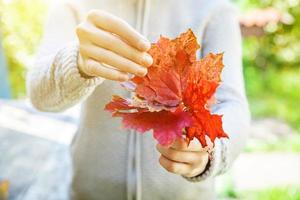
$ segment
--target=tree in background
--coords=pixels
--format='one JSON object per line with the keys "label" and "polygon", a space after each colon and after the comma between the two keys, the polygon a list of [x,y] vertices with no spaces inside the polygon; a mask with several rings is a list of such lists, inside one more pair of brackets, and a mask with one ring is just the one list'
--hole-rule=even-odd
{"label": "tree in background", "polygon": [[266,117],[267,116],[280,118],[290,123],[300,132],[300,108],[299,104],[300,98],[300,39],[300,0],[236,0],[237,4],[241,7],[243,13],[258,8],[267,8],[271,7],[279,11],[290,23],[270,23],[265,26],[265,35],[261,37],[251,37],[244,39],[244,60],[246,84],[247,91],[250,102],[252,113],[256,116]]}
{"label": "tree in background", "polygon": [[0,29],[2,33],[2,42],[9,70],[9,79],[13,94],[13,97],[18,98],[25,96],[25,85],[26,67],[31,65],[33,56],[42,34],[42,27],[45,17],[47,7],[44,0],[0,0]]}

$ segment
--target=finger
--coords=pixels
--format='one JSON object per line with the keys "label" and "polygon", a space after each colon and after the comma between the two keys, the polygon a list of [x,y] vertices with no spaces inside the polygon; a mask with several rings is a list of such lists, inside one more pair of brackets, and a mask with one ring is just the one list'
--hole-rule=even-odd
{"label": "finger", "polygon": [[193,170],[191,170],[186,174],[184,175],[188,177],[193,177],[202,173],[206,168],[209,161],[209,156],[207,152],[198,152],[200,160],[199,158],[197,161],[197,162],[191,164],[191,169]]}
{"label": "finger", "polygon": [[167,158],[163,156],[160,156],[159,161],[160,165],[165,169],[170,172],[173,173],[181,175],[188,174],[191,169],[189,165],[184,163],[181,163],[170,160]]}
{"label": "finger", "polygon": [[183,151],[206,151],[206,149],[203,149],[201,143],[197,140],[195,140],[195,139],[190,142],[188,146],[188,144],[184,138],[179,138],[175,140],[171,146],[171,148],[172,148],[176,150]]}
{"label": "finger", "polygon": [[157,144],[156,148],[162,155],[171,160],[178,162],[180,162],[188,164],[192,164],[198,161],[196,160],[199,159],[200,159],[198,154],[196,152],[180,151],[175,150],[171,148],[167,148],[162,146],[163,145]]}
{"label": "finger", "polygon": [[88,19],[98,27],[102,29],[106,30],[120,36],[121,38],[125,40],[132,46],[142,51],[146,51],[150,49],[151,45],[144,37],[128,24],[128,23],[121,19],[104,11],[96,10],[94,10],[89,13],[88,18]]}
{"label": "finger", "polygon": [[175,140],[170,147],[176,150],[187,151],[188,147],[188,145],[186,141],[182,138],[179,138],[175,139]]}
{"label": "finger", "polygon": [[91,59],[88,59],[85,64],[86,65],[85,72],[87,75],[94,76],[98,76],[102,77],[106,79],[117,81],[127,81],[129,78],[127,74],[123,72],[121,72],[103,65],[96,61]]}
{"label": "finger", "polygon": [[147,67],[151,65],[153,61],[152,57],[147,53],[146,52],[142,52],[131,46],[126,43],[118,37],[117,36],[110,33],[97,28],[91,24],[87,23],[86,23],[77,27],[77,33],[78,35],[83,37],[84,38],[89,38],[91,42],[98,46],[112,51],[126,58],[127,58],[136,63]]}
{"label": "finger", "polygon": [[196,151],[207,151],[207,148],[203,148],[202,144],[200,143],[198,139],[194,138],[196,139],[191,140],[188,146],[188,149],[192,149]]}
{"label": "finger", "polygon": [[114,67],[124,72],[133,74],[139,76],[143,76],[147,73],[147,69],[131,61],[112,52],[108,50],[92,45],[83,45],[81,46],[80,47],[80,52],[81,54],[94,59],[101,63],[105,63],[106,64]]}

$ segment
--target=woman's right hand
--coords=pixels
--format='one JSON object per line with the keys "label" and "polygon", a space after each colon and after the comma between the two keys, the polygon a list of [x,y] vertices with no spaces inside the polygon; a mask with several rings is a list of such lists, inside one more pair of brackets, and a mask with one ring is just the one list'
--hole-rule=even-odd
{"label": "woman's right hand", "polygon": [[86,20],[77,26],[76,31],[80,44],[80,48],[78,62],[79,70],[85,77],[101,77],[107,79],[119,81],[125,81],[129,79],[129,74],[140,76],[144,76],[147,72],[147,67],[151,65],[153,61],[151,56],[146,51],[150,50],[151,45],[147,39],[146,39],[123,20],[106,12],[99,10],[93,10],[89,12]]}

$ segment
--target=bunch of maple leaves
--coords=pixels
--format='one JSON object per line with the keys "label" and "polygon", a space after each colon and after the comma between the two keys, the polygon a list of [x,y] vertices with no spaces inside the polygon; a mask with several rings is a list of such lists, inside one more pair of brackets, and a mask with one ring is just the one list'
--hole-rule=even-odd
{"label": "bunch of maple leaves", "polygon": [[161,144],[166,146],[171,144],[177,138],[184,138],[184,134],[188,144],[192,139],[197,138],[203,147],[207,146],[207,136],[213,144],[216,138],[228,137],[222,127],[222,116],[210,113],[210,108],[213,104],[217,103],[214,97],[215,92],[221,81],[220,75],[223,68],[223,54],[209,54],[201,60],[196,60],[196,52],[200,47],[193,32],[190,29],[186,32],[181,34],[178,38],[171,40],[161,36],[157,43],[152,44],[151,48],[148,53],[153,57],[153,63],[148,69],[148,74],[144,77],[135,77],[129,81],[121,84],[128,90],[132,92],[132,98],[123,98],[114,94],[112,101],[105,106],[105,110],[111,112],[113,117],[123,117],[122,123],[125,128],[133,129],[138,132],[143,133],[149,130],[153,130],[154,138]]}

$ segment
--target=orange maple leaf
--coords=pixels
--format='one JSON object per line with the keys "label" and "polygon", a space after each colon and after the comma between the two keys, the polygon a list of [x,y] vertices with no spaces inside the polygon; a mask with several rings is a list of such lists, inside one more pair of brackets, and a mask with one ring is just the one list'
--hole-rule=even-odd
{"label": "orange maple leaf", "polygon": [[228,137],[222,127],[222,116],[210,113],[209,107],[216,103],[214,96],[215,92],[221,81],[220,75],[223,68],[223,54],[216,54],[210,53],[204,58],[197,61],[196,56],[196,52],[200,47],[193,32],[189,29],[188,31],[182,34],[178,38],[171,40],[164,37],[160,37],[159,41],[151,46],[149,53],[153,58],[153,64],[148,68],[148,72],[145,77],[135,77],[129,82],[123,83],[124,87],[130,90],[134,93],[134,97],[130,99],[126,99],[118,96],[114,96],[113,100],[106,105],[105,109],[113,114],[114,117],[123,117],[123,124],[125,128],[130,128],[142,133],[149,130],[153,130],[154,137],[161,145],[169,145],[177,138],[183,137],[183,132],[186,132],[186,138],[188,142],[196,137],[200,141],[203,147],[207,146],[206,139],[206,135],[213,143],[216,138]]}

